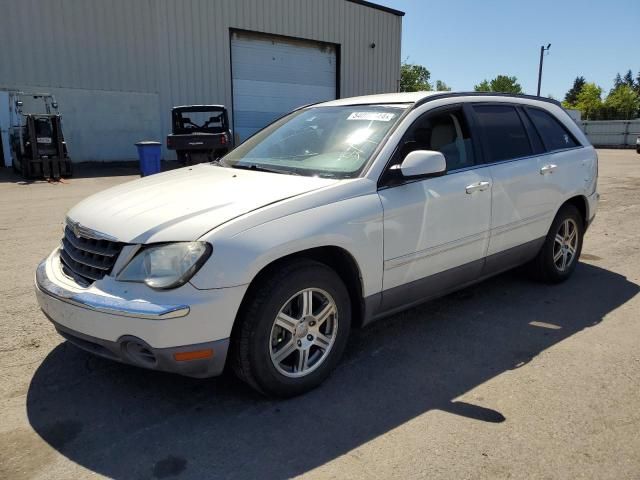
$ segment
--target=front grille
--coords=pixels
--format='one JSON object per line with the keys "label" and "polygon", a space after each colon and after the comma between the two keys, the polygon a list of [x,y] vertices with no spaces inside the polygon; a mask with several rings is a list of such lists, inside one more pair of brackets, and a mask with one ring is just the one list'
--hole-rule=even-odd
{"label": "front grille", "polygon": [[90,238],[82,235],[76,236],[69,226],[66,225],[60,253],[60,257],[64,272],[82,285],[87,286],[110,273],[122,248],[124,243],[101,239]]}

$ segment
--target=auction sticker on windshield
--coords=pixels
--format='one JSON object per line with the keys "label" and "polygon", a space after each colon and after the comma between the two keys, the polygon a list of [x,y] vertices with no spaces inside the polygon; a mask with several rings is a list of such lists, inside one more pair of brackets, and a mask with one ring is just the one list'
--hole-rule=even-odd
{"label": "auction sticker on windshield", "polygon": [[387,122],[392,120],[396,115],[395,113],[381,112],[354,112],[349,115],[348,120],[354,120],[377,121],[382,121]]}

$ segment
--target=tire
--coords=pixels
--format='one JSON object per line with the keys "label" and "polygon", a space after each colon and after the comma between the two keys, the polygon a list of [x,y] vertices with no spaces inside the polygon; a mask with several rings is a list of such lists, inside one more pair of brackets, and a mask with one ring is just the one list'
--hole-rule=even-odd
{"label": "tire", "polygon": [[187,155],[185,152],[181,151],[176,151],[176,155],[177,159],[178,162],[183,165],[187,165],[188,159]]}
{"label": "tire", "polygon": [[[256,390],[268,396],[291,397],[305,393],[321,384],[335,368],[345,349],[351,326],[351,307],[349,294],[342,280],[332,269],[321,263],[308,260],[295,260],[273,271],[250,288],[242,307],[232,336],[231,357],[232,366],[237,376]],[[312,311],[302,310],[311,296]],[[325,312],[324,321],[319,317]]]}
{"label": "tire", "polygon": [[[585,230],[583,217],[574,205],[566,204],[558,212],[549,230],[544,243],[535,259],[531,263],[531,268],[536,278],[547,283],[559,283],[568,279],[576,268],[581,252]],[[572,230],[575,230],[575,242],[573,238]],[[568,227],[569,237],[565,233]]]}

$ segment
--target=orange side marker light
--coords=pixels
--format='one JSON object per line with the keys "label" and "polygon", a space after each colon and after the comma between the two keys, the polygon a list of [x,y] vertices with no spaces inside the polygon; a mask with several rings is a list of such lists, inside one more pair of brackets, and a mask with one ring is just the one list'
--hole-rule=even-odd
{"label": "orange side marker light", "polygon": [[173,354],[175,361],[187,361],[192,360],[212,358],[213,356],[213,349],[206,349],[204,350],[200,350],[184,352],[177,352]]}

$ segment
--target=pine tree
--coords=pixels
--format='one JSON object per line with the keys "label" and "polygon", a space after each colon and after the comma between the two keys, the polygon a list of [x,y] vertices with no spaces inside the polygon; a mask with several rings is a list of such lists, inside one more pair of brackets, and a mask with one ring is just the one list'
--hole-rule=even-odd
{"label": "pine tree", "polygon": [[623,80],[625,84],[632,88],[634,88],[635,84],[632,70],[629,69],[625,75]]}
{"label": "pine tree", "polygon": [[577,103],[579,94],[586,83],[585,77],[581,76],[577,76],[572,87],[565,96],[565,100],[566,104],[570,105],[574,105]]}

